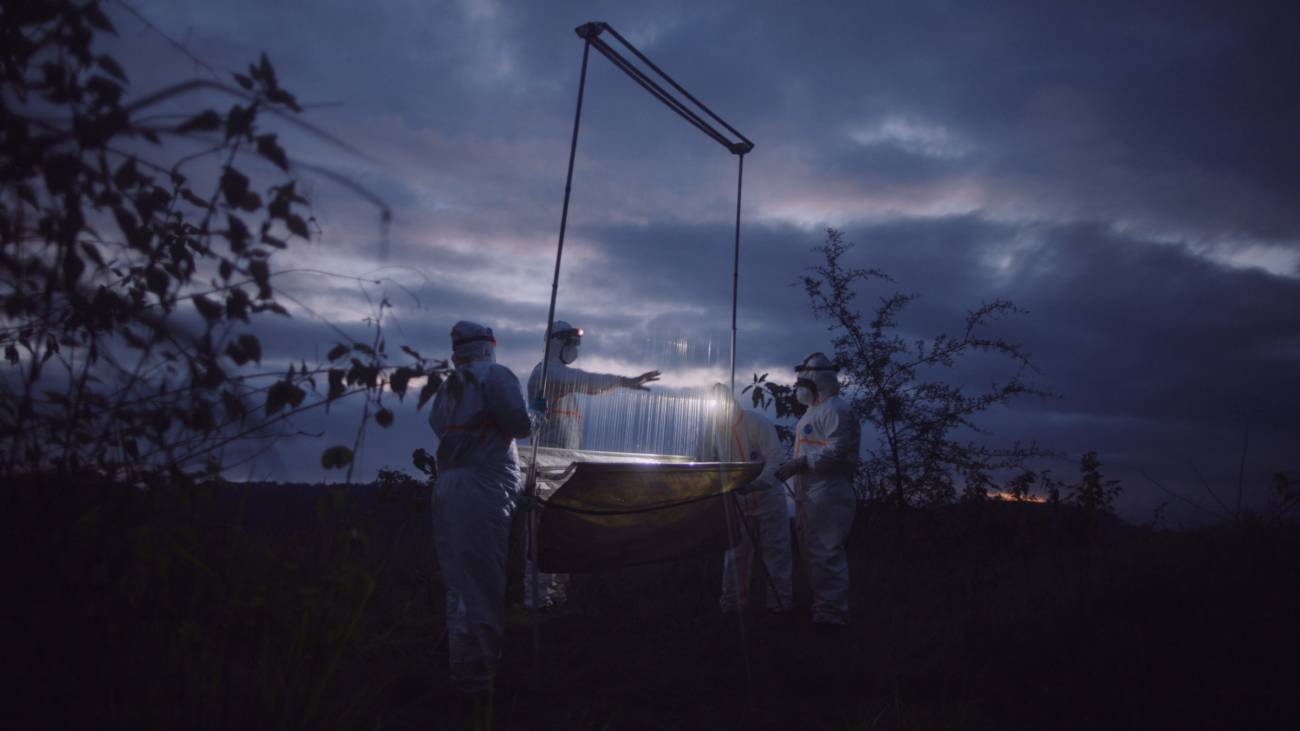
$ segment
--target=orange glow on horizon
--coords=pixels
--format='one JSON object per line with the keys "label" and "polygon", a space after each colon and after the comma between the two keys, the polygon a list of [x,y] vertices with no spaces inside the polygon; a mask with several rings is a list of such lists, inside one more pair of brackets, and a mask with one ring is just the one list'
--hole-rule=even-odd
{"label": "orange glow on horizon", "polygon": [[1023,502],[1043,504],[1047,502],[1045,497],[1033,495],[1028,495],[1018,496],[1006,491],[997,490],[995,491],[989,491],[988,496],[990,499],[1009,502]]}

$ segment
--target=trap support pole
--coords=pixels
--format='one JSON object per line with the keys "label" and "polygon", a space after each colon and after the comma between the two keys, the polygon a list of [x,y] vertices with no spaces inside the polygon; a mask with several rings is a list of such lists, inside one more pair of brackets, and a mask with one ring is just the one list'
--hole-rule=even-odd
{"label": "trap support pole", "polygon": [[[703,133],[739,157],[735,239],[734,246],[730,382],[734,395],[738,290],[740,199],[744,156],[755,147],[751,141],[693,96],[608,24],[603,22],[590,22],[576,28],[575,32],[584,42],[580,79],[566,180],[557,250],[549,307],[542,369],[538,392],[529,396],[533,400],[545,394],[549,376],[549,358],[562,257],[571,194],[573,173],[590,50],[594,47],[641,87]],[[540,677],[540,632],[538,618],[539,569],[531,577],[533,592],[532,623],[534,680]],[[532,453],[525,484],[525,494],[534,509],[539,504],[536,498],[538,439],[538,433],[532,436]],[[674,91],[669,90],[601,38],[606,32]],[[536,526],[538,511],[533,509],[527,523],[528,550],[536,552]],[[748,665],[746,645],[746,670]]]}
{"label": "trap support pole", "polygon": [[[751,141],[692,95],[608,24],[601,22],[590,22],[576,29],[577,34],[652,95],[688,122],[739,158],[738,171],[734,248],[731,336],[730,385],[734,394],[735,380],[741,204],[744,166],[744,156],[755,147]],[[601,36],[606,32],[690,104],[679,98],[603,40]]]}
{"label": "trap support pole", "polygon": [[[549,360],[563,250],[571,192],[573,172],[591,43],[584,43],[579,85],[566,178],[561,219],[550,300],[539,391],[529,397],[539,398],[545,393],[549,372]],[[530,508],[526,525],[526,555],[532,552],[535,569],[531,577],[525,576],[525,581],[531,581],[532,595],[531,617],[532,631],[534,684],[540,676],[540,627],[538,619],[540,584],[540,575],[536,547],[537,522],[539,518],[536,508],[538,504],[536,493],[538,470],[537,459],[540,433],[534,433],[531,437],[531,457],[525,485],[525,492]]]}

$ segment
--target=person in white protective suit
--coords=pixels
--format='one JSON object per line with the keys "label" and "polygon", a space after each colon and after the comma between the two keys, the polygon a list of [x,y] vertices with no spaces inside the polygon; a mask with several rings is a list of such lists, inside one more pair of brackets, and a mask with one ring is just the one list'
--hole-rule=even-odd
{"label": "person in white protective suit", "polygon": [[433,515],[436,553],[445,586],[448,645],[452,681],[460,691],[471,693],[491,691],[501,650],[505,608],[507,545],[520,477],[515,440],[530,435],[531,424],[518,379],[508,368],[495,363],[495,342],[491,328],[464,321],[456,323],[451,333],[455,371],[438,389],[428,420],[439,439]]}
{"label": "person in white protective suit", "polygon": [[[546,400],[548,405],[546,422],[538,436],[540,446],[573,449],[580,449],[583,417],[575,395],[581,394],[596,395],[620,388],[647,390],[645,384],[659,380],[660,371],[650,371],[634,377],[589,372],[570,366],[578,358],[583,331],[560,319],[553,324],[547,372]],[[528,381],[528,394],[530,398],[536,397],[540,388],[543,364],[539,363],[534,368]]]}
{"label": "person in white protective suit", "polygon": [[796,399],[808,408],[796,426],[795,456],[776,471],[777,479],[784,480],[793,477],[795,481],[796,525],[801,549],[807,557],[813,598],[812,619],[817,626],[842,626],[848,622],[849,569],[845,544],[854,520],[856,508],[856,496],[852,484],[859,458],[860,442],[860,425],[847,402],[840,398],[836,368],[823,353],[812,353],[796,369]]}
{"label": "person in white protective suit", "polygon": [[791,608],[792,600],[790,527],[784,485],[774,475],[786,455],[773,424],[762,414],[740,408],[730,389],[720,383],[713,386],[712,393],[716,404],[713,423],[701,441],[697,457],[702,461],[741,461],[764,462],[763,470],[754,481],[736,491],[736,499],[743,521],[740,544],[725,553],[720,607],[724,612],[748,609],[752,571],[756,559],[761,560],[769,580],[766,590],[768,611],[785,612]]}
{"label": "person in white protective suit", "polygon": [[[539,446],[569,449],[580,449],[584,419],[576,396],[580,394],[597,395],[618,388],[649,390],[645,384],[658,380],[661,372],[650,371],[635,377],[589,372],[570,366],[578,357],[583,331],[562,320],[556,320],[552,326],[545,398],[546,408],[545,422],[536,436]],[[557,606],[565,602],[568,576],[563,574],[539,574],[535,583],[532,576],[537,571],[534,559],[527,558],[525,564],[524,591],[525,607],[534,607],[533,590],[536,582],[543,607]],[[538,362],[529,378],[527,394],[534,401],[540,395],[543,364]]]}

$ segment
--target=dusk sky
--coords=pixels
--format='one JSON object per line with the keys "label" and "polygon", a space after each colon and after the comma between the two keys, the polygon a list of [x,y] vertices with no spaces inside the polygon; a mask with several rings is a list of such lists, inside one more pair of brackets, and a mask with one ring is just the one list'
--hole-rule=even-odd
{"label": "dusk sky", "polygon": [[[895,289],[922,295],[899,323],[908,338],[957,331],[966,310],[1002,297],[1028,310],[994,331],[1023,344],[1039,369],[1034,382],[1061,396],[991,411],[985,421],[997,441],[1033,440],[1064,455],[1041,465],[1075,478],[1080,453],[1097,449],[1107,476],[1123,480],[1122,513],[1143,522],[1165,501],[1174,522],[1195,520],[1195,511],[1142,478],[1140,469],[1196,504],[1216,504],[1198,474],[1225,500],[1234,498],[1248,424],[1245,483],[1253,505],[1265,511],[1273,472],[1300,468],[1300,56],[1290,4],[1193,2],[909,3],[728,2],[628,3],[281,0],[132,0],[131,7],[227,80],[266,50],[282,84],[310,107],[305,119],[365,152],[365,158],[285,130],[290,157],[343,174],[378,194],[392,208],[393,222],[382,244],[378,209],[334,182],[303,172],[322,234],[276,258],[278,265],[386,278],[378,287],[311,274],[288,275],[280,287],[319,315],[361,338],[372,303],[386,296],[394,307],[387,341],[445,357],[451,323],[468,318],[495,328],[501,361],[524,379],[541,355],[582,46],[573,28],[592,19],[608,22],[756,144],[746,158],[737,382],[759,371],[789,383],[792,366],[810,351],[830,349],[830,336],[797,285],[828,225],[856,244],[850,264],[884,270],[897,281],[861,292],[863,307]],[[557,315],[587,330],[580,367],[631,374],[660,367],[666,388],[700,387],[726,376],[736,159],[592,54]],[[105,3],[121,34],[112,44],[140,94],[180,79],[212,75],[117,3]],[[352,438],[356,421],[338,408],[332,418],[300,425],[327,436],[286,444],[257,468],[274,479],[321,480],[320,449]],[[357,478],[367,480],[384,464],[408,468],[410,451],[434,439],[409,398],[388,432],[371,425]],[[291,320],[263,321],[268,359],[320,356],[337,338],[301,308]],[[1011,372],[974,361],[951,378],[976,388]]]}

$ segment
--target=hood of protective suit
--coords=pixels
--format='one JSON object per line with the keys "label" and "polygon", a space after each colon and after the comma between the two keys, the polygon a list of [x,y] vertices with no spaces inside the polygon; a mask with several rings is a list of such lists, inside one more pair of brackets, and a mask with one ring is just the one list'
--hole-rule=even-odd
{"label": "hood of protective suit", "polygon": [[820,352],[815,352],[808,355],[794,370],[798,378],[810,380],[816,386],[818,397],[822,399],[828,399],[838,394],[841,389],[837,378],[838,370],[826,355]]}
{"label": "hood of protective suit", "polygon": [[552,334],[549,349],[551,362],[559,362],[565,365],[569,365],[577,359],[583,331],[566,321],[556,320],[553,324],[551,330]]}
{"label": "hood of protective suit", "polygon": [[555,320],[552,326],[552,339],[562,342],[570,340],[580,341],[583,331],[566,321],[560,320]]}
{"label": "hood of protective suit", "polygon": [[721,383],[715,383],[710,389],[709,396],[715,403],[715,416],[728,420],[734,419],[739,411],[739,404],[730,388]]}
{"label": "hood of protective suit", "polygon": [[475,323],[467,321],[460,321],[453,326],[451,333],[453,349],[453,357],[459,360],[471,362],[478,362],[482,361],[495,362],[495,352],[496,342],[491,328]]}

